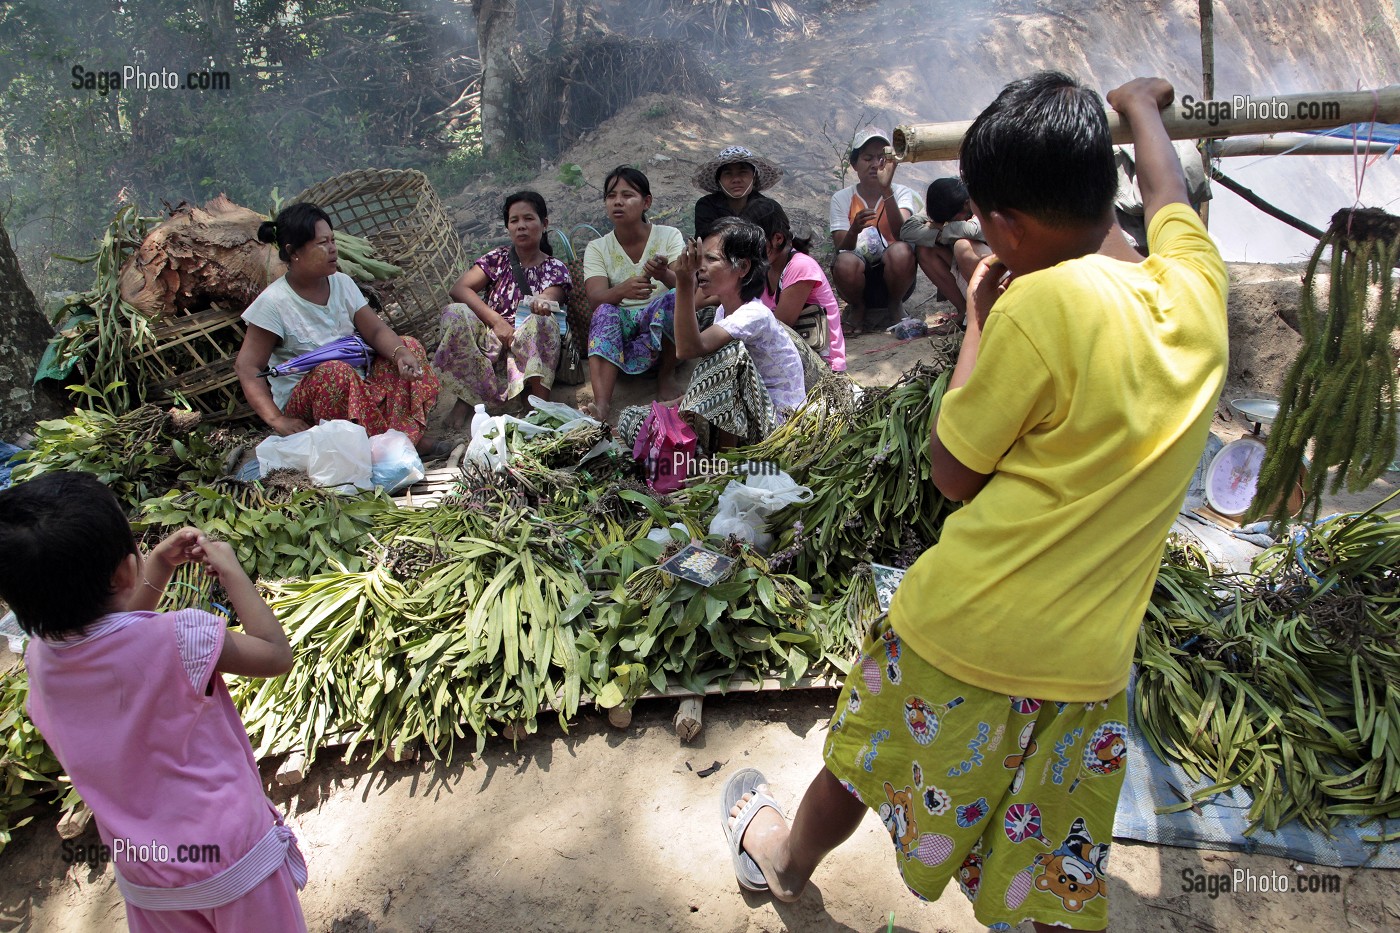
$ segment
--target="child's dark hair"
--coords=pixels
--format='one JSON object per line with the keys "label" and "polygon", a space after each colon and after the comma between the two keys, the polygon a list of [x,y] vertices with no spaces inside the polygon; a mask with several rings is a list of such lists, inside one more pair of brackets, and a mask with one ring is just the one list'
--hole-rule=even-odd
{"label": "child's dark hair", "polygon": [[[541,221],[548,221],[548,210],[543,196],[533,190],[522,190],[509,195],[505,198],[502,210],[503,224],[509,225],[510,207],[522,202],[529,204],[535,211]],[[552,256],[553,252],[546,232],[542,233],[539,249],[547,255]]]}
{"label": "child's dark hair", "polygon": [[795,236],[791,228],[789,218],[779,203],[768,198],[750,201],[738,215],[762,228],[766,240],[771,238],[776,234],[782,234],[784,245],[791,245],[794,250],[806,254],[810,253],[811,233],[804,230],[804,236]]}
{"label": "child's dark hair", "polygon": [[1071,226],[1091,224],[1102,220],[1113,205],[1118,181],[1104,104],[1098,93],[1060,72],[1046,71],[1009,83],[973,123],[961,143],[961,177],[978,209],[984,213],[1008,208],[1018,210],[1046,223]]}
{"label": "child's dark hair", "polygon": [[964,210],[969,197],[967,188],[957,177],[936,178],[928,187],[925,202],[927,216],[936,223],[947,223]]}
{"label": "child's dark hair", "polygon": [[60,638],[78,633],[110,609],[112,578],[123,561],[138,551],[129,523],[113,493],[90,473],[53,471],[0,492],[0,552],[6,556],[0,563],[0,596],[11,606],[22,629],[33,637]]}
{"label": "child's dark hair", "polygon": [[333,224],[328,214],[317,205],[307,202],[298,202],[283,208],[273,222],[264,222],[258,227],[257,236],[261,242],[278,244],[280,258],[285,262],[290,262],[291,255],[307,243],[315,239],[315,228],[318,221],[324,221],[333,228]]}
{"label": "child's dark hair", "polygon": [[740,298],[746,302],[756,299],[762,294],[767,283],[768,267],[766,241],[763,229],[751,221],[740,217],[731,216],[719,219],[712,228],[709,236],[719,236],[722,253],[731,265],[737,267],[741,260],[749,260],[749,269],[740,282]]}
{"label": "child's dark hair", "polygon": [[[605,178],[603,186],[604,199],[614,189],[619,181],[625,182],[644,197],[651,197],[651,191],[648,178],[644,173],[637,169],[627,165],[620,165],[611,171]],[[646,221],[645,213],[642,214],[642,222]]]}

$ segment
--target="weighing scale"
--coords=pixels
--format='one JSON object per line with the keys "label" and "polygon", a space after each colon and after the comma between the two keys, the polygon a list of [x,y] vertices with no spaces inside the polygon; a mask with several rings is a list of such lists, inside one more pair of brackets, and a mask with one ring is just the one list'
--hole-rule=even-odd
{"label": "weighing scale", "polygon": [[[1233,519],[1242,516],[1249,508],[1255,496],[1266,447],[1265,437],[1261,434],[1263,426],[1272,424],[1278,413],[1279,404],[1275,399],[1243,398],[1230,401],[1231,410],[1252,426],[1252,432],[1223,446],[1212,459],[1205,473],[1205,496],[1210,509],[1222,516]],[[1301,484],[1288,496],[1289,514],[1296,514],[1302,505]],[[1303,473],[1304,466],[1300,471],[1300,481]]]}

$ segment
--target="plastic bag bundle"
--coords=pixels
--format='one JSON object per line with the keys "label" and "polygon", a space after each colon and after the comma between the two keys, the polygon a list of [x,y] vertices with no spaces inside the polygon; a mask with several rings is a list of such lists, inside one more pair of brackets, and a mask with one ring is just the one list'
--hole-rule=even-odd
{"label": "plastic bag bundle", "polygon": [[747,463],[743,469],[748,474],[744,482],[730,481],[721,494],[708,530],[710,535],[727,536],[732,534],[751,543],[762,553],[767,553],[776,538],[767,532],[767,519],[790,504],[811,502],[813,494],[809,488],[798,484],[786,473],[776,469],[776,463]]}
{"label": "plastic bag bundle", "polygon": [[281,468],[300,470],[306,473],[316,485],[347,493],[370,489],[374,485],[372,477],[373,466],[370,439],[364,427],[351,421],[338,419],[325,421],[305,431],[283,437],[277,436],[269,437],[257,446],[256,454],[262,475]]}

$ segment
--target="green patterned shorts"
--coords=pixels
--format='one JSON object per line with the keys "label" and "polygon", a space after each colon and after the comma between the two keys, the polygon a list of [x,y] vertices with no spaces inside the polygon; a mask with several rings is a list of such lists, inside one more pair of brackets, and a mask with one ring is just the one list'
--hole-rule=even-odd
{"label": "green patterned shorts", "polygon": [[824,751],[826,766],[860,801],[878,812],[891,837],[897,863],[907,885],[920,898],[936,900],[952,877],[972,902],[978,920],[994,929],[1008,929],[1025,920],[1097,930],[1107,926],[1107,864],[1116,805],[1126,768],[1126,691],[1098,703],[1061,703],[995,693],[952,679],[913,654],[883,619],[873,629],[843,688]]}

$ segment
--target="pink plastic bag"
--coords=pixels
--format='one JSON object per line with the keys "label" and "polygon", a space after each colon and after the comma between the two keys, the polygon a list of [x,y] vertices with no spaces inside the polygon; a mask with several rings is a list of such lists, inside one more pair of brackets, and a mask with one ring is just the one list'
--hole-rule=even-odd
{"label": "pink plastic bag", "polygon": [[634,446],[633,457],[644,465],[648,486],[658,493],[667,494],[681,489],[692,468],[697,441],[696,433],[681,419],[678,410],[653,402],[651,411],[641,425]]}

